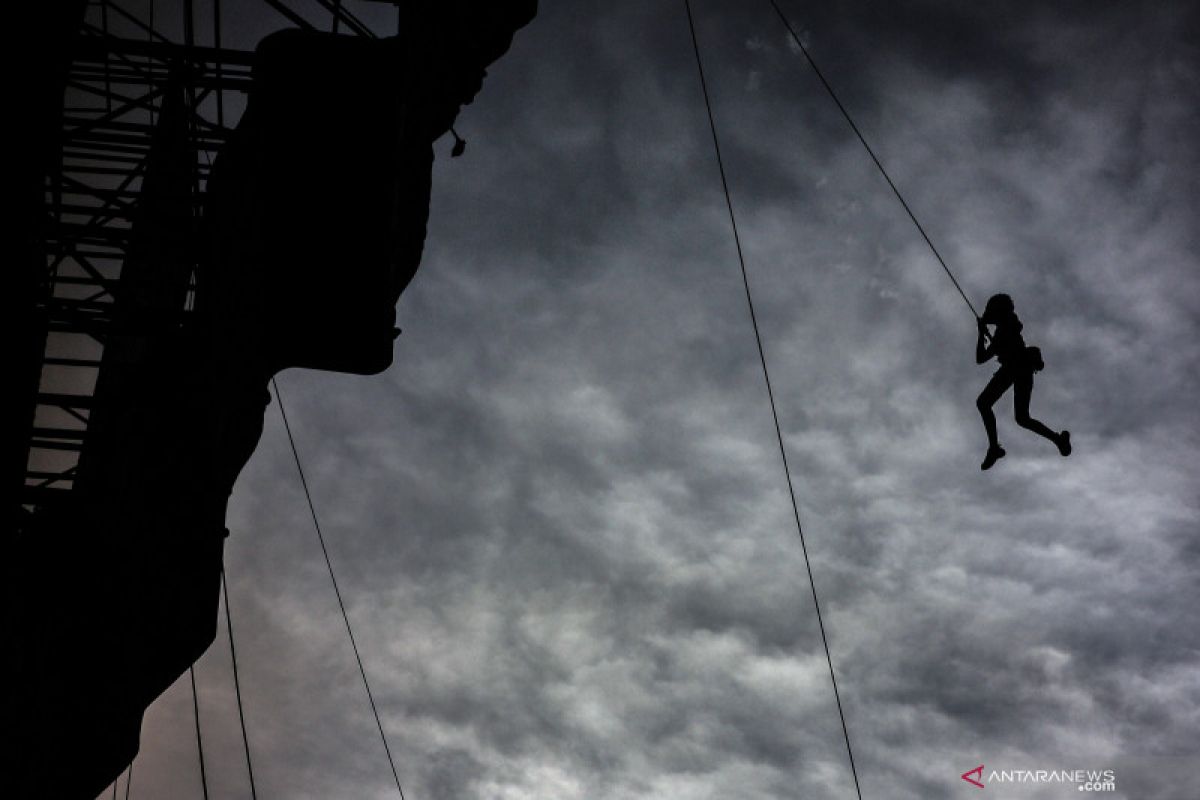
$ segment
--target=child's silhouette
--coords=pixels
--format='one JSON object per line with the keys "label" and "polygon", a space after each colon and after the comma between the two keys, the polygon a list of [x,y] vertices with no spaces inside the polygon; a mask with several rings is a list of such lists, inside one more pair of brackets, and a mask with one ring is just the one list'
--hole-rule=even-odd
{"label": "child's silhouette", "polygon": [[[976,402],[988,436],[989,448],[980,469],[987,470],[1006,453],[998,443],[995,417],[991,408],[1010,386],[1014,386],[1014,411],[1017,424],[1042,436],[1054,443],[1063,457],[1071,453],[1070,433],[1066,430],[1056,433],[1029,415],[1029,406],[1033,385],[1033,375],[1044,367],[1040,349],[1026,346],[1021,333],[1022,325],[1015,313],[1012,299],[1007,294],[997,294],[988,299],[983,316],[977,319],[978,335],[976,350],[976,362],[981,365],[995,355],[1000,366],[979,396]],[[996,326],[988,342],[988,324]]]}

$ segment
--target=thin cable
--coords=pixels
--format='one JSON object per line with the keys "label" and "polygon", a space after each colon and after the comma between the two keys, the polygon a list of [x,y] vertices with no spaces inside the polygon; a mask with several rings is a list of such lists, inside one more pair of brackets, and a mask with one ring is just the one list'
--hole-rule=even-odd
{"label": "thin cable", "polygon": [[199,713],[198,696],[193,667],[189,667],[189,674],[190,678],[194,711],[194,716],[200,774],[203,793],[203,797],[208,800],[209,796],[206,773]]}
{"label": "thin cable", "polygon": [[[216,95],[216,105],[217,123],[219,127],[224,127],[224,105],[223,101],[224,91],[222,77],[222,62],[218,57],[215,61],[215,74],[217,86]],[[213,22],[213,47],[219,51],[222,46],[221,0],[212,0]]]}
{"label": "thin cable", "polygon": [[880,161],[843,104],[775,0],[768,0],[818,78],[867,152],[921,235],[935,257],[974,315],[978,318],[978,313],[938,250]]}
{"label": "thin cable", "polygon": [[[155,28],[155,8],[156,4],[155,0],[150,0],[149,17],[149,24],[147,28],[147,41],[151,43],[157,34]],[[152,103],[149,110],[150,125],[155,127],[155,111]],[[148,52],[146,58],[146,64],[148,69],[152,64],[152,57]]]}
{"label": "thin cable", "polygon": [[838,688],[832,659],[799,512],[798,503],[788,462],[780,423],[752,295],[729,188],[723,163],[711,102],[705,77],[691,8],[689,0],[684,0],[692,42],[722,185],[725,197],[742,277],[744,289],[771,410],[779,450],[787,483],[793,514],[807,572],[823,645],[857,796],[861,800],[862,796],[845,715]]}
{"label": "thin cable", "polygon": [[257,800],[256,790],[252,767],[252,760],[247,735],[236,655],[226,574],[222,564],[221,581],[231,658],[237,705],[251,793],[252,800]]}
{"label": "thin cable", "polygon": [[389,746],[356,642],[346,608],[337,583],[317,515],[285,409],[283,399],[276,381],[272,376],[271,381],[297,469],[331,581],[360,673],[394,779],[400,798],[404,800],[404,794],[392,754]]}

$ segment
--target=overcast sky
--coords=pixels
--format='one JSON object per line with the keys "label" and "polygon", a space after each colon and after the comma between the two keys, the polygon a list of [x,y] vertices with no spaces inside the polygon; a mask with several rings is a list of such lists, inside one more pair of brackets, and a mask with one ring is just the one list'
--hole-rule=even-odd
{"label": "overcast sky", "polygon": [[[978,469],[987,444],[973,401],[995,367],[974,365],[974,320],[765,1],[694,0],[697,28],[804,528],[865,798],[906,800],[975,796],[959,775],[968,769],[1115,769],[1118,798],[1195,798],[1200,737],[1200,500],[1198,496],[1200,63],[1194,3],[781,2],[976,305],[1006,291],[1047,364],[1034,389],[1033,415],[1071,432],[1077,452],[1068,459],[1012,421],[1010,394],[996,408],[1008,457],[986,474]],[[439,142],[428,240],[420,272],[400,301],[395,366],[370,379],[292,370],[278,380],[408,800],[443,798],[850,798],[855,796],[726,214],[682,1],[544,2],[456,124],[470,144],[460,160]],[[275,402],[260,445],[233,493],[226,558],[250,744],[260,798],[384,798],[397,796],[330,585]],[[190,693],[186,676],[147,712],[131,797],[200,797]],[[224,628],[196,668],[212,796],[249,797]],[[992,785],[986,797],[1079,798],[1074,784]],[[247,43],[287,23],[266,15],[229,23]]]}

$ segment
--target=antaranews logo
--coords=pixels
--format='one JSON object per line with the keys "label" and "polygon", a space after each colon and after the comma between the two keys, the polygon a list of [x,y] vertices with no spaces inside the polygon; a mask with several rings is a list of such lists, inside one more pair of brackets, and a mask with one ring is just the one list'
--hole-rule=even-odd
{"label": "antaranews logo", "polygon": [[974,785],[979,788],[985,788],[985,784],[981,782],[983,775],[984,765],[982,764],[975,768],[962,774],[961,778],[965,781]]}
{"label": "antaranews logo", "polygon": [[993,769],[984,777],[985,764],[980,765],[960,775],[961,779],[980,789],[984,789],[990,783],[1005,783],[1038,784],[1047,783],[1074,784],[1079,792],[1111,792],[1116,790],[1115,771],[1111,769],[1097,770],[1075,769],[1030,770],[1026,769]]}

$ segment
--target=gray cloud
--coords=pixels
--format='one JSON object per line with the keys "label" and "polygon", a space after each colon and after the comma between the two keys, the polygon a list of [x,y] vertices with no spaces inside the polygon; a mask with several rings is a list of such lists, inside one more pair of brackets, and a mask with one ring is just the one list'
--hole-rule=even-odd
{"label": "gray cloud", "polygon": [[[932,2],[787,8],[975,302],[1007,290],[1049,366],[1038,378],[1033,413],[1072,431],[1078,450],[1068,461],[1012,423],[1007,398],[997,409],[1009,457],[987,475],[977,469],[986,443],[972,401],[990,373],[973,365],[971,317],[765,5],[697,3],[698,25],[788,451],[865,797],[957,797],[965,769],[1117,768],[1117,797],[1185,798],[1191,787],[1151,778],[1145,764],[1197,756],[1199,702],[1196,461],[1197,197],[1195,12],[1186,4],[1007,4],[1003,10]],[[402,299],[395,367],[376,379],[291,372],[279,380],[405,788],[410,797],[851,797],[852,785],[757,360],[681,7],[671,4],[547,4],[460,119],[467,157],[438,161],[426,262]],[[234,494],[227,556],[251,742],[262,797],[388,797],[390,777],[340,621],[274,407],[261,445]],[[133,783],[148,796],[183,795],[196,772],[186,680],[149,712]],[[197,666],[211,773],[227,795],[245,791],[226,646],[221,639]],[[1061,786],[994,787],[1015,798],[1079,796]]]}

